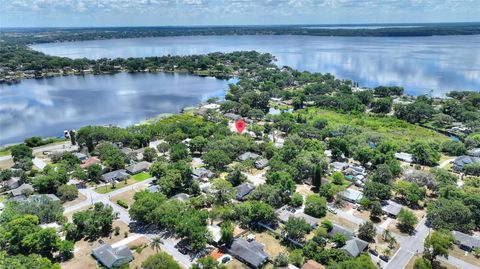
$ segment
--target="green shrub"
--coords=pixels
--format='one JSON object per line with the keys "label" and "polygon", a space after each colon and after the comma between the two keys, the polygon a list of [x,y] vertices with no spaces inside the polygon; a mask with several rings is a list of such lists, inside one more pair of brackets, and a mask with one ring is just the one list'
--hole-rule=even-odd
{"label": "green shrub", "polygon": [[121,200],[117,200],[117,204],[123,207],[123,208],[128,209],[129,206],[128,205],[125,201]]}

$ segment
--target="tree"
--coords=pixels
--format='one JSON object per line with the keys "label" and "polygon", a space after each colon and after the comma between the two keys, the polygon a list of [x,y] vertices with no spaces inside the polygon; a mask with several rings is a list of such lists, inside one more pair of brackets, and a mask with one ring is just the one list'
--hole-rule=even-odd
{"label": "tree", "polygon": [[370,218],[373,219],[378,219],[383,213],[380,202],[378,201],[373,201],[370,206]]}
{"label": "tree", "polygon": [[306,197],[305,207],[304,211],[305,213],[314,217],[320,218],[325,216],[326,214],[327,207],[326,206],[326,200],[325,198],[315,194],[313,194]]}
{"label": "tree", "polygon": [[413,269],[432,269],[432,267],[428,260],[427,260],[424,258],[420,257],[415,260],[413,267]]}
{"label": "tree", "polygon": [[393,180],[394,176],[391,170],[389,165],[385,164],[382,164],[378,165],[373,175],[372,174],[372,179],[375,183],[376,182],[384,184],[388,184]]}
{"label": "tree", "polygon": [[194,269],[224,269],[228,268],[226,266],[221,264],[214,259],[214,258],[210,256],[206,256],[206,257],[199,258],[196,263],[193,264],[191,268]]}
{"label": "tree", "polygon": [[15,163],[19,162],[23,159],[32,159],[33,157],[32,149],[27,146],[28,145],[22,144],[17,144],[19,145],[15,145],[10,148],[11,154]]}
{"label": "tree", "polygon": [[340,185],[342,185],[345,178],[342,172],[336,171],[334,172],[333,172],[332,176],[332,180],[333,184]]}
{"label": "tree", "polygon": [[255,223],[260,222],[267,224],[275,224],[277,218],[275,210],[272,206],[263,202],[254,200],[252,201],[247,201],[240,204],[236,205],[235,210],[237,218],[244,224],[251,224]]}
{"label": "tree", "polygon": [[433,166],[437,165],[439,160],[440,160],[440,153],[430,145],[423,141],[415,141],[410,147],[410,151],[413,156],[413,161],[416,163],[429,166]]}
{"label": "tree", "polygon": [[59,186],[57,190],[57,194],[62,201],[70,201],[76,199],[78,196],[78,190],[76,186],[75,185],[71,185],[66,184]]}
{"label": "tree", "polygon": [[160,161],[156,161],[158,162],[155,162],[150,166],[149,171],[150,174],[158,179],[159,179],[165,176],[168,169],[168,165],[164,162]]}
{"label": "tree", "polygon": [[295,192],[290,198],[290,205],[292,205],[294,207],[299,207],[303,205],[303,196],[299,193]]}
{"label": "tree", "polygon": [[461,141],[452,140],[448,140],[444,142],[443,142],[441,147],[442,151],[443,152],[447,153],[449,155],[453,156],[457,156],[464,155],[465,154],[467,150],[465,146]]}
{"label": "tree", "polygon": [[247,180],[247,179],[246,175],[243,174],[240,168],[238,166],[234,168],[234,170],[227,175],[226,180],[230,182],[233,186],[237,186],[241,184]]}
{"label": "tree", "polygon": [[102,168],[100,165],[96,164],[93,164],[89,166],[87,170],[88,178],[93,181],[98,183],[100,181],[102,173]]}
{"label": "tree", "polygon": [[283,253],[279,253],[274,259],[273,264],[275,267],[283,267],[288,266],[288,257],[287,255]]}
{"label": "tree", "polygon": [[205,153],[204,153],[202,158],[205,163],[209,166],[213,167],[214,169],[221,170],[228,164],[232,161],[231,160],[230,158],[224,151],[220,150],[210,150]]}
{"label": "tree", "polygon": [[427,218],[432,225],[436,229],[442,229],[455,230],[464,232],[468,232],[475,228],[474,217],[470,208],[461,201],[461,200],[440,198],[429,203],[427,207]]}
{"label": "tree", "polygon": [[161,237],[157,236],[153,238],[152,239],[150,245],[151,248],[156,251],[157,254],[161,248],[161,244],[163,244],[163,239],[162,241]]}
{"label": "tree", "polygon": [[298,267],[300,267],[304,264],[304,260],[303,251],[300,249],[295,249],[290,252],[288,259],[290,263]]}
{"label": "tree", "polygon": [[376,100],[371,103],[372,112],[376,113],[380,113],[385,114],[389,113],[392,107],[393,101],[394,100],[390,97],[385,97],[387,98],[380,98]]}
{"label": "tree", "polygon": [[72,178],[74,178],[80,181],[86,181],[88,178],[88,176],[84,169],[83,170],[80,166],[76,166],[71,174]]}
{"label": "tree", "polygon": [[107,235],[111,232],[112,228],[112,224],[115,214],[110,206],[106,205],[102,203],[95,203],[93,208],[87,210],[74,213],[72,218],[74,223],[77,227],[79,234],[93,239],[97,238],[102,235]]}
{"label": "tree", "polygon": [[286,172],[271,172],[273,173],[268,173],[267,176],[266,183],[275,186],[285,193],[286,191],[289,195],[295,192],[296,186],[296,185],[292,178],[290,174]]}
{"label": "tree", "polygon": [[45,258],[37,254],[23,255],[8,255],[5,251],[0,251],[0,267],[7,269],[33,269],[31,268],[40,269],[60,269],[60,265],[57,263],[53,263],[47,258]]}
{"label": "tree", "polygon": [[148,257],[142,264],[142,268],[147,269],[181,269],[180,265],[174,260],[171,256],[164,252],[160,252],[160,253],[155,254]]}
{"label": "tree", "polygon": [[402,196],[402,198],[406,200],[408,204],[413,205],[417,205],[419,201],[423,199],[425,196],[425,189],[418,187],[420,186],[416,183],[401,180],[396,182],[393,189],[394,189],[396,193]]}
{"label": "tree", "polygon": [[344,246],[347,240],[347,238],[344,234],[340,233],[335,233],[331,238],[331,240],[335,243],[337,248]]}
{"label": "tree", "polygon": [[164,142],[157,144],[157,149],[160,153],[164,154],[169,151],[170,147],[170,145],[168,143]]}
{"label": "tree", "polygon": [[223,179],[215,179],[212,184],[215,191],[214,193],[215,201],[216,204],[223,204],[228,203],[233,199],[235,198],[236,194],[236,189],[234,188],[233,187],[231,183]]}
{"label": "tree", "polygon": [[61,223],[65,222],[65,218],[63,215],[64,209],[61,203],[50,198],[42,195],[42,196],[31,197],[27,201],[11,202],[5,203],[5,207],[0,217],[0,224],[8,222],[15,218],[19,217],[23,215],[33,215],[37,217],[40,223],[46,223],[57,222]]}
{"label": "tree", "polygon": [[225,245],[229,246],[233,240],[234,232],[234,225],[229,221],[227,221],[221,224],[221,240]]}
{"label": "tree", "polygon": [[174,162],[185,159],[188,157],[188,149],[186,145],[184,144],[178,143],[180,144],[174,144],[170,149],[170,159]]}
{"label": "tree", "polygon": [[397,218],[399,222],[398,224],[401,230],[409,233],[413,231],[415,229],[415,225],[419,222],[416,216],[410,210],[403,208],[402,208],[398,214]]}
{"label": "tree", "polygon": [[208,141],[202,136],[197,136],[193,138],[192,138],[189,143],[190,150],[192,153],[197,152],[203,152],[204,149],[207,144]]}
{"label": "tree", "polygon": [[390,185],[380,183],[371,181],[370,181],[365,184],[364,189],[364,196],[370,200],[387,200],[389,199],[391,195],[390,190],[391,192],[391,188]]}
{"label": "tree", "polygon": [[145,161],[151,162],[155,160],[157,156],[157,153],[154,148],[146,147],[143,153],[143,157]]}
{"label": "tree", "polygon": [[436,263],[436,257],[441,256],[448,258],[448,254],[449,250],[453,247],[454,238],[451,232],[447,230],[439,230],[435,231],[427,237],[424,244],[424,248],[423,257],[430,262],[431,267],[435,267]]}
{"label": "tree", "polygon": [[358,237],[363,240],[370,242],[374,239],[376,232],[373,222],[369,221],[367,221],[360,225],[358,232]]}
{"label": "tree", "polygon": [[63,260],[68,260],[74,257],[74,244],[72,241],[66,240],[62,240],[64,241],[61,241],[58,247],[58,250]]}
{"label": "tree", "polygon": [[310,232],[312,228],[311,225],[307,223],[304,219],[290,216],[286,222],[285,223],[284,227],[284,231],[287,237],[295,241],[303,241],[306,234]]}
{"label": "tree", "polygon": [[134,198],[134,202],[129,210],[129,214],[131,218],[141,223],[150,224],[154,222],[156,218],[155,215],[155,210],[166,201],[166,197],[164,195],[156,193],[151,193],[147,191],[141,191],[135,193]]}
{"label": "tree", "polygon": [[321,185],[322,169],[320,165],[318,164],[317,164],[313,167],[312,178],[312,185],[317,189],[319,189]]}

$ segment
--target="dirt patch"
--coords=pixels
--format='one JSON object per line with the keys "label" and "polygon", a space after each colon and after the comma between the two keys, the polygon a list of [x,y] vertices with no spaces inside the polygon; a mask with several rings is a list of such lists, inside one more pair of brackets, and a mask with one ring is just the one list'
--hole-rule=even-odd
{"label": "dirt patch", "polygon": [[131,242],[127,245],[132,251],[134,258],[134,260],[129,264],[129,268],[141,268],[141,264],[150,256],[157,253],[157,252],[150,247],[150,239],[149,241],[146,237],[142,237],[138,239]]}
{"label": "dirt patch", "polygon": [[296,187],[296,192],[297,192],[306,197],[307,196],[313,194],[315,194],[314,193],[311,186],[306,184],[297,184]]}
{"label": "dirt patch", "polygon": [[0,168],[3,169],[10,169],[14,164],[13,159],[9,158],[11,159],[5,160],[0,161]]}
{"label": "dirt patch", "polygon": [[249,267],[245,265],[241,262],[235,258],[226,264],[227,269],[249,269]]}
{"label": "dirt patch", "polygon": [[334,223],[344,227],[355,231],[357,230],[359,226],[356,224],[338,216],[339,215],[332,214],[329,212],[328,211],[327,216],[325,219],[329,219],[330,220]]}
{"label": "dirt patch", "polygon": [[270,259],[274,259],[279,253],[288,253],[286,247],[282,245],[281,244],[279,240],[278,240],[272,235],[266,232],[261,232],[263,233],[254,233],[256,241],[263,244],[264,246],[264,251],[269,255]]}
{"label": "dirt patch", "polygon": [[109,199],[111,201],[116,204],[118,200],[122,200],[128,204],[130,207],[134,202],[134,201],[133,197],[136,192],[141,191],[138,189],[133,189],[135,190],[130,190],[114,196]]}
{"label": "dirt patch", "polygon": [[86,200],[87,199],[86,196],[85,196],[79,192],[78,195],[78,196],[75,200],[69,201],[68,201],[64,203],[63,204],[64,207],[69,207],[77,204]]}

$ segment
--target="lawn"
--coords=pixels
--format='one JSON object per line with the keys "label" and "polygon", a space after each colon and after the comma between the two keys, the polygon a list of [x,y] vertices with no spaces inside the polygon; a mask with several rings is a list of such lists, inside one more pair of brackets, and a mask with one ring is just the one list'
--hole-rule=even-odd
{"label": "lawn", "polygon": [[11,154],[11,151],[9,150],[1,150],[0,152],[0,156],[6,156]]}
{"label": "lawn", "polygon": [[404,145],[418,139],[428,141],[434,141],[439,143],[450,140],[449,138],[436,132],[417,125],[411,124],[405,121],[397,119],[393,117],[358,114],[344,114],[328,110],[316,108],[307,108],[298,112],[301,114],[306,115],[308,120],[311,121],[318,119],[323,119],[327,120],[330,127],[334,127],[342,125],[348,125],[360,128],[367,132],[370,131],[376,132],[384,135]]}
{"label": "lawn", "polygon": [[101,194],[105,194],[118,189],[131,185],[137,182],[131,178],[126,181],[128,182],[123,181],[115,183],[115,187],[112,187],[112,184],[106,184],[102,186],[100,186],[94,189],[97,193]]}
{"label": "lawn", "polygon": [[152,177],[148,172],[142,172],[140,173],[132,176],[130,177],[134,179],[134,180],[138,182],[148,179]]}

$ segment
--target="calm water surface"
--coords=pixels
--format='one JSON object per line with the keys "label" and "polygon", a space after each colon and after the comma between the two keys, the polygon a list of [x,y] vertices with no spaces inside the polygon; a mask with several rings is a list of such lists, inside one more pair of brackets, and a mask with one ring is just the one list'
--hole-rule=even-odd
{"label": "calm water surface", "polygon": [[405,87],[407,93],[416,95],[431,92],[436,96],[441,96],[452,90],[480,90],[480,35],[472,36],[397,37],[326,37],[304,36],[206,36],[108,40],[42,44],[33,46],[33,48],[48,54],[78,58],[85,57],[89,58],[140,57],[147,56],[201,54],[218,51],[227,52],[239,50],[254,50],[271,53],[277,57],[279,66],[287,65],[300,70],[316,71],[324,73],[329,72],[339,77],[356,81],[362,86],[374,87],[380,85],[400,85]]}
{"label": "calm water surface", "polygon": [[24,80],[18,84],[10,85],[0,84],[0,145],[20,141],[27,137],[36,135],[44,137],[62,135],[64,129],[75,129],[87,125],[115,124],[123,126],[130,125],[162,113],[177,113],[184,107],[194,105],[212,96],[223,96],[228,86],[229,81],[181,74],[170,74],[166,73],[152,74],[135,74],[122,73],[113,75],[97,75],[71,76]]}

